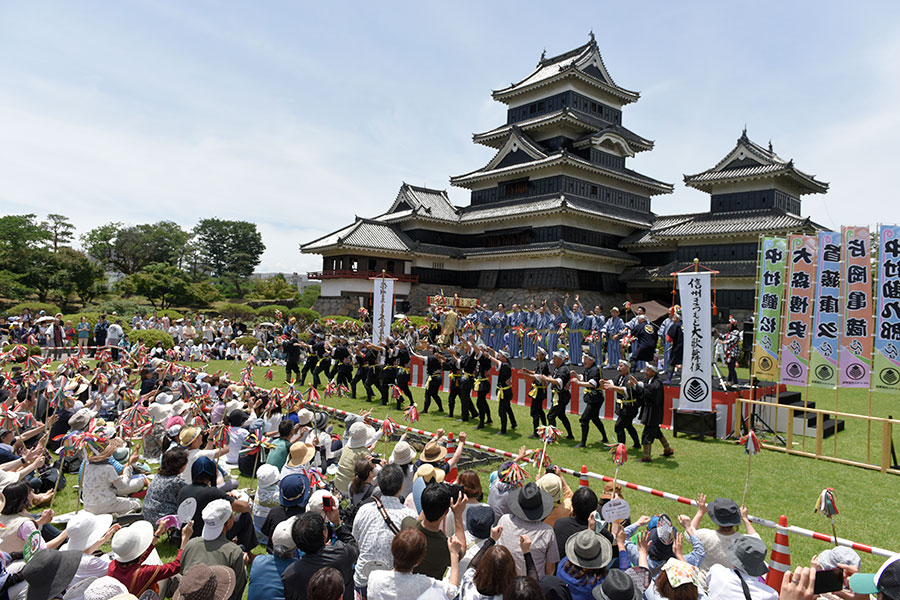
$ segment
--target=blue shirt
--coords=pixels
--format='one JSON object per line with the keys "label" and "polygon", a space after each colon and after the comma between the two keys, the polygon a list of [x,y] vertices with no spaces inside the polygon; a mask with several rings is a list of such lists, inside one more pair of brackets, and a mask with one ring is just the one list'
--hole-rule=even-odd
{"label": "blue shirt", "polygon": [[593,600],[592,589],[602,583],[602,579],[598,580],[594,586],[591,586],[589,582],[593,579],[592,575],[583,580],[579,580],[565,571],[565,566],[568,562],[568,558],[564,557],[558,564],[556,574],[567,586],[571,594],[573,600]]}
{"label": "blue shirt", "polygon": [[285,600],[284,589],[281,576],[288,566],[293,563],[295,559],[278,558],[273,555],[261,554],[254,559],[249,575],[249,580],[247,600]]}

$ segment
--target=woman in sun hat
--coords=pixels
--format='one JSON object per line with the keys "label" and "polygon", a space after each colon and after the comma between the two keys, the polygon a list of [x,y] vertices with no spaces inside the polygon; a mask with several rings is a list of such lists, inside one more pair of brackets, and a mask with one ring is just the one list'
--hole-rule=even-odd
{"label": "woman in sun hat", "polygon": [[644,600],[705,600],[706,596],[701,590],[699,571],[695,566],[676,558],[669,558],[661,567],[660,571],[655,580],[644,592]]}
{"label": "woman in sun hat", "polygon": [[109,556],[98,552],[103,545],[109,543],[114,534],[119,530],[121,526],[112,524],[113,519],[111,515],[94,515],[86,511],[79,511],[66,523],[67,543],[62,546],[61,550],[72,550],[82,552],[81,560],[77,571],[72,581],[72,587],[83,581],[92,580],[106,575],[111,561]]}
{"label": "woman in sun hat", "polygon": [[566,556],[561,560],[557,568],[556,575],[566,583],[574,600],[592,600],[592,589],[602,583],[607,574],[607,569],[613,557],[612,545],[606,537],[592,530],[586,529],[570,537],[565,545]]}
{"label": "woman in sun hat", "polygon": [[166,590],[159,585],[180,572],[182,551],[193,534],[192,520],[185,524],[181,531],[181,545],[175,559],[163,565],[144,565],[143,563],[153,550],[160,537],[165,531],[165,525],[160,523],[155,532],[152,524],[146,521],[138,521],[114,533],[111,544],[113,561],[109,568],[108,575],[115,578],[125,585],[130,593],[139,596],[151,589],[157,592],[159,598],[167,597]]}
{"label": "woman in sun hat", "polygon": [[412,491],[412,485],[415,473],[415,469],[412,466],[412,462],[417,454],[405,439],[405,433],[394,447],[388,462],[400,466],[404,474],[404,483],[401,492],[401,496],[405,498]]}
{"label": "woman in sun hat", "polygon": [[338,470],[334,480],[334,485],[336,490],[347,496],[350,483],[355,474],[355,463],[358,458],[367,456],[370,452],[369,448],[370,438],[374,436],[374,430],[363,422],[354,422],[349,429],[349,435],[346,446],[342,450],[340,459],[338,463]]}
{"label": "woman in sun hat", "polygon": [[120,516],[140,509],[141,501],[128,496],[144,489],[147,479],[141,476],[133,478],[133,466],[141,456],[137,453],[133,453],[120,475],[109,461],[115,451],[125,445],[121,438],[113,438],[103,447],[102,442],[87,444],[85,449],[88,459],[82,475],[82,486],[80,491],[85,510],[97,514],[109,513],[115,516]]}
{"label": "woman in sun hat", "polygon": [[306,473],[310,462],[313,458],[316,451],[314,445],[299,441],[293,443],[289,449],[289,456],[285,464],[279,473],[281,478],[293,473]]}

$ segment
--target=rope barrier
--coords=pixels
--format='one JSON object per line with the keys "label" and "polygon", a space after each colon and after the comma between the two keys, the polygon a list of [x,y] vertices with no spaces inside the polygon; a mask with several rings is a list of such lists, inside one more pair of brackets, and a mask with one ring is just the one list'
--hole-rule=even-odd
{"label": "rope barrier", "polygon": [[[776,522],[751,515],[748,519],[755,524],[774,529],[782,529],[806,537],[833,544],[849,547],[855,550],[887,558],[892,557],[898,553],[884,549],[821,533],[795,526],[780,527]],[[629,489],[692,506],[697,506],[697,500],[619,479],[615,479],[616,484]],[[560,467],[561,472],[577,477],[586,477],[612,483],[615,478],[588,471],[587,473],[580,470],[576,470]]]}

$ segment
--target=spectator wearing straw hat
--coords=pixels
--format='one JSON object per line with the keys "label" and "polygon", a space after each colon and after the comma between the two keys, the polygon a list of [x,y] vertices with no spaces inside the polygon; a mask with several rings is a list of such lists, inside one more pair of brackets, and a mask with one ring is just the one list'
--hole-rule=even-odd
{"label": "spectator wearing straw hat", "polygon": [[572,506],[572,500],[573,492],[565,480],[560,476],[560,472],[558,466],[555,473],[546,473],[537,480],[537,484],[539,488],[551,495],[554,502],[554,507],[550,514],[544,519],[544,523],[553,527],[558,518],[571,516],[573,511]]}
{"label": "spectator wearing straw hat", "polygon": [[111,544],[113,560],[109,567],[107,574],[123,583],[131,594],[138,596],[151,589],[158,593],[158,597],[163,598],[167,596],[168,580],[180,572],[182,552],[193,534],[193,525],[190,521],[181,529],[181,545],[174,561],[161,565],[143,565],[146,559],[154,549],[159,538],[165,531],[165,524],[159,525],[155,532],[152,524],[146,521],[138,521],[114,533]]}
{"label": "spectator wearing straw hat", "polygon": [[741,600],[749,598],[756,600],[777,600],[778,592],[760,581],[760,577],[764,576],[769,570],[765,562],[767,548],[764,542],[758,538],[741,535],[734,535],[728,551],[728,560],[734,568],[729,568],[720,564],[715,564],[710,568],[706,584],[710,597],[719,600]]}
{"label": "spectator wearing straw hat", "polygon": [[[188,450],[188,461],[186,467],[181,476],[187,484],[191,482],[192,467],[195,461],[202,457],[215,461],[228,452],[228,447],[214,449],[212,438],[208,441],[205,449],[200,449],[203,441],[201,428],[194,426],[187,426],[182,428],[179,434],[179,444]],[[217,475],[217,479],[214,483],[217,485],[224,483],[224,479]]]}
{"label": "spectator wearing straw hat", "polygon": [[81,496],[85,510],[97,514],[110,513],[117,517],[141,509],[141,500],[128,496],[144,489],[147,480],[141,476],[133,477],[133,466],[140,457],[138,453],[133,453],[120,475],[109,461],[116,449],[124,447],[124,441],[120,438],[113,438],[102,448],[98,445],[87,444],[86,449],[89,457],[82,476]]}
{"label": "spectator wearing straw hat", "polygon": [[[706,595],[702,593],[702,589],[698,570],[695,566],[677,558],[670,558],[663,564],[655,581],[645,590],[644,595],[645,600],[706,600]],[[710,597],[719,600],[715,596]]]}
{"label": "spectator wearing straw hat", "polygon": [[247,574],[244,566],[249,560],[248,555],[236,544],[227,539],[225,533],[233,527],[235,520],[231,504],[227,500],[219,499],[211,502],[203,509],[202,514],[204,525],[201,535],[191,540],[184,546],[181,569],[184,579],[195,565],[219,565],[228,569],[233,575],[234,584],[231,600],[240,600],[247,582]]}
{"label": "spectator wearing straw hat", "polygon": [[104,574],[103,576],[99,577],[90,583],[84,591],[83,600],[110,600],[116,596],[125,595],[129,595],[126,586],[116,579]]}
{"label": "spectator wearing straw hat", "polygon": [[311,444],[300,441],[293,443],[289,449],[289,456],[280,472],[280,477],[283,478],[290,474],[305,473],[308,465],[314,456],[316,451],[315,447]]}
{"label": "spectator wearing straw hat", "polygon": [[[230,597],[234,599],[237,586],[235,573],[226,567],[217,565],[208,566],[199,563],[184,573],[177,591],[172,600],[225,600]],[[240,599],[240,593],[236,596]]]}
{"label": "spectator wearing straw hat", "polygon": [[[509,549],[518,548],[520,535],[527,535],[532,542],[531,551],[538,574],[554,574],[560,557],[553,528],[543,522],[553,510],[553,498],[534,483],[529,481],[523,488],[510,491],[507,502],[510,513],[502,516],[497,524],[504,529],[499,542]],[[526,567],[523,552],[512,551],[519,575],[526,575]]]}

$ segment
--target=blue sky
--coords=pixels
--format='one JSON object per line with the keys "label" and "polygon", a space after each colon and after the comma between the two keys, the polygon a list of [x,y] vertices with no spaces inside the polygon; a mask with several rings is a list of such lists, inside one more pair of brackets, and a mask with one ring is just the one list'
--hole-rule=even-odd
{"label": "blue sky", "polygon": [[[583,44],[593,29],[609,71],[619,85],[642,93],[641,101],[624,109],[623,124],[657,143],[655,149],[630,161],[630,167],[677,186],[674,194],[652,200],[657,214],[705,210],[709,197],[682,185],[682,175],[707,169],[731,149],[745,123],[751,138],[765,145],[771,138],[777,153],[832,184],[828,195],[804,199],[803,214],[826,226],[900,222],[893,175],[900,164],[900,4],[884,2],[594,2],[177,2],[0,2],[0,213],[57,212],[70,216],[81,232],[106,221],[142,222],[170,219],[188,227],[205,216],[256,221],[268,246],[260,270],[303,271],[319,268],[319,258],[300,255],[297,246],[362,216],[375,216],[391,203],[402,181],[449,189],[448,177],[484,166],[494,151],[471,142],[471,134],[504,123],[504,106],[491,100],[489,92],[529,74],[545,47],[550,56]],[[455,204],[468,204],[466,190],[449,188]]]}

